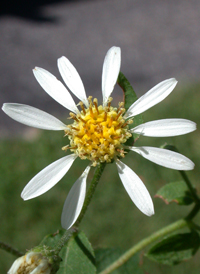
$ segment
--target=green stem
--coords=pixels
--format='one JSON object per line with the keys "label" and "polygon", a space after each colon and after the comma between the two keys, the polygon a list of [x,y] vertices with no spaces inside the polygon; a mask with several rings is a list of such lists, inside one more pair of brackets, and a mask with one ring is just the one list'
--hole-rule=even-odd
{"label": "green stem", "polygon": [[65,232],[59,241],[56,245],[54,249],[54,255],[56,255],[57,256],[62,248],[65,244],[71,237],[76,231],[76,229],[72,228],[70,229],[65,231]]}
{"label": "green stem", "polygon": [[192,184],[186,174],[185,171],[180,171],[180,173],[182,177],[186,183],[195,202],[195,203],[199,204],[200,202],[200,200],[197,194],[196,193],[196,192],[193,186],[192,185]]}
{"label": "green stem", "polygon": [[[185,171],[179,170],[181,171],[179,171],[182,177],[186,183],[194,200],[196,204],[200,204],[200,200],[192,184],[186,174]],[[179,152],[178,150],[175,146],[171,145],[165,145],[163,148],[173,151],[180,153]]]}
{"label": "green stem", "polygon": [[106,274],[110,273],[115,270],[121,266],[127,261],[135,254],[147,246],[160,238],[169,234],[175,231],[184,227],[188,224],[186,220],[185,219],[181,219],[159,230],[148,237],[142,240],[127,251],[119,258],[105,269],[101,272],[98,274]]}
{"label": "green stem", "polygon": [[82,210],[75,224],[76,227],[79,226],[80,223],[85,214],[90,203],[96,188],[102,174],[106,165],[106,163],[100,163],[96,168],[93,178],[91,182],[88,190],[86,196]]}
{"label": "green stem", "polygon": [[187,216],[185,219],[188,221],[190,221],[196,216],[200,209],[200,204],[195,204],[194,208],[192,210]]}
{"label": "green stem", "polygon": [[110,273],[121,266],[122,265],[126,262],[134,255],[139,251],[160,238],[172,233],[173,232],[187,226],[190,227],[192,226],[191,220],[196,216],[200,209],[200,203],[196,204],[192,210],[185,219],[181,219],[159,230],[148,237],[142,240],[127,251],[119,258],[105,269],[101,272],[98,274],[106,274]]}
{"label": "green stem", "polygon": [[23,254],[23,253],[7,244],[6,244],[2,242],[0,242],[0,248],[12,254],[13,255],[17,256],[18,257],[22,256]]}
{"label": "green stem", "polygon": [[60,240],[57,244],[54,250],[55,250],[55,254],[57,255],[65,244],[70,238],[77,230],[76,227],[78,227],[82,219],[83,218],[90,203],[94,193],[97,185],[103,172],[106,165],[106,163],[100,163],[96,168],[93,178],[91,182],[88,190],[86,196],[82,210],[74,226],[70,230],[66,230],[64,234]]}

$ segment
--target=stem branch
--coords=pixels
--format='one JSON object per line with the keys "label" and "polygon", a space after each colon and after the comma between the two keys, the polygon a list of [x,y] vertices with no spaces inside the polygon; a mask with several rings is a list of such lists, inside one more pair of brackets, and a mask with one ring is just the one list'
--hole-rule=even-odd
{"label": "stem branch", "polygon": [[15,256],[19,257],[23,255],[23,253],[7,244],[6,244],[2,242],[0,242],[0,248],[10,253]]}
{"label": "stem branch", "polygon": [[[181,219],[163,228],[152,234],[148,237],[142,240],[127,251],[119,258],[111,264],[105,269],[98,274],[108,274],[118,268],[126,262],[134,255],[139,251],[160,238],[172,233],[173,232],[187,226],[190,227],[191,225],[191,220],[196,216],[200,209],[200,203],[198,202],[191,211],[185,219]],[[198,200],[199,202],[199,199],[197,195]]]}
{"label": "stem branch", "polygon": [[105,269],[101,272],[98,274],[106,274],[110,273],[121,266],[122,265],[127,261],[135,254],[147,246],[160,238],[169,234],[188,225],[187,221],[185,219],[181,219],[159,230],[148,237],[142,240],[127,251],[119,258]]}
{"label": "stem branch", "polygon": [[200,200],[197,194],[196,193],[196,192],[189,179],[186,173],[184,172],[186,171],[180,171],[180,173],[185,182],[186,183],[189,190],[195,202],[195,203],[199,204],[200,202]]}

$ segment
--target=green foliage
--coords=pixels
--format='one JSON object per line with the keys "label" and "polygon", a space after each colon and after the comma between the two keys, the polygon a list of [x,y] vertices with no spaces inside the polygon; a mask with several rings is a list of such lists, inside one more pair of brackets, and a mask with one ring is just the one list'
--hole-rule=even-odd
{"label": "green foliage", "polygon": [[69,239],[69,240],[65,246],[64,246],[59,254],[62,259],[62,262],[60,263],[60,267],[57,273],[58,274],[78,274],[76,273],[85,274],[95,274],[96,272],[95,262],[93,249],[92,249],[91,245],[83,232],[79,232],[81,233],[75,234]]}
{"label": "green foliage", "polygon": [[146,256],[150,259],[162,264],[171,265],[175,265],[183,261],[190,259],[197,251],[200,245],[200,238],[198,233],[194,231],[190,232],[191,233],[178,234],[168,237],[161,241],[150,249]]}
{"label": "green foliage", "polygon": [[66,230],[61,229],[56,232],[57,233],[46,235],[38,247],[34,248],[34,251],[37,251],[43,254],[43,256],[47,257],[52,268],[51,270],[51,274],[53,274],[57,273],[58,270],[60,265],[61,259],[55,252],[55,248],[62,237],[65,231]]}
{"label": "green foliage", "polygon": [[131,85],[122,72],[120,72],[118,78],[117,82],[120,87],[121,87],[124,93],[124,106],[126,110],[127,111],[130,106],[138,99],[136,94]]}
{"label": "green foliage", "polygon": [[[103,270],[112,263],[116,260],[124,253],[121,249],[117,248],[107,248],[103,249],[99,249],[95,250],[96,259],[97,273],[101,272]],[[143,272],[140,267],[139,264],[139,257],[137,253],[135,256],[134,256],[119,268],[112,272],[114,274],[143,274]]]}
{"label": "green foliage", "polygon": [[[127,111],[130,106],[138,99],[136,94],[134,90],[129,82],[124,75],[120,72],[118,78],[117,82],[120,87],[121,87],[124,93],[124,107],[126,111]],[[143,119],[141,113],[133,118],[133,123],[129,125],[129,127],[130,129],[135,127],[138,125],[143,123]],[[137,134],[133,134],[132,138],[129,138],[125,144],[125,145],[129,146],[133,145],[134,141],[140,136]]]}
{"label": "green foliage", "polygon": [[65,231],[65,230],[62,229],[53,234],[46,235],[42,241],[41,240],[40,246],[47,246],[52,248],[53,249],[57,243],[61,238],[63,235]]}
{"label": "green foliage", "polygon": [[193,201],[193,200],[186,184],[184,181],[179,181],[177,182],[172,182],[168,184],[167,184],[159,190],[155,196],[156,197],[163,199],[166,204],[168,204],[172,202],[176,202],[179,205],[189,205],[194,202]]}

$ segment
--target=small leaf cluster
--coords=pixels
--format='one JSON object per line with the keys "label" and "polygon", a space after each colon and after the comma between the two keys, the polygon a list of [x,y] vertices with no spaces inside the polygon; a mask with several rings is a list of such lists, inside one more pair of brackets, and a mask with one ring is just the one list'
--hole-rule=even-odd
{"label": "small leaf cluster", "polygon": [[[85,274],[92,274],[99,273],[108,266],[116,260],[123,254],[123,250],[116,248],[105,248],[97,249],[94,251],[89,241],[86,236],[83,232],[75,232],[70,238],[69,240],[63,247],[59,253],[59,266],[57,258],[52,265],[53,266],[51,274],[57,273],[58,274],[78,274],[76,273]],[[131,273],[139,274],[143,273],[139,266],[139,256],[135,254],[129,261],[113,272],[113,273],[118,274],[133,274]],[[44,238],[40,245],[47,246],[53,251],[53,249],[56,245],[57,241],[61,239],[64,233],[64,229],[57,232],[58,233],[48,235]]]}
{"label": "small leaf cluster", "polygon": [[[164,186],[159,190],[155,196],[156,197],[160,198],[167,204],[174,202],[178,205],[183,206],[187,206],[193,204],[195,205],[192,211],[184,220],[188,220],[188,227],[190,230],[190,232],[184,233],[178,233],[171,236],[166,237],[156,244],[150,249],[146,255],[148,258],[158,263],[172,266],[178,264],[191,258],[195,255],[200,246],[199,227],[192,222],[191,220],[198,212],[200,208],[200,201],[197,195],[197,192],[195,188],[190,182],[185,172],[183,171],[179,171],[183,178],[183,180],[169,183]],[[177,151],[176,147],[168,145],[166,145],[165,148]]]}

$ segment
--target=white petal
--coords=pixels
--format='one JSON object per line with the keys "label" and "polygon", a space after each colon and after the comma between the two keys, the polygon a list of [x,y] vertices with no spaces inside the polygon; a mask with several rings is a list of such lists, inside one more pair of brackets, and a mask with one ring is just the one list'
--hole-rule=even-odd
{"label": "white petal", "polygon": [[62,77],[64,81],[67,86],[75,96],[81,100],[86,106],[87,107],[89,107],[88,98],[87,100],[85,89],[83,85],[82,81],[76,69],[72,64],[67,58],[63,56],[64,57],[59,58],[58,61],[58,68]]}
{"label": "white petal", "polygon": [[127,118],[134,116],[135,116],[142,113],[153,106],[157,104],[163,100],[172,92],[175,87],[177,83],[176,79],[172,78],[164,81],[163,81],[155,86],[141,97],[135,102],[130,106],[126,113],[124,117]]}
{"label": "white petal", "polygon": [[182,135],[193,131],[196,130],[196,123],[193,122],[189,120],[183,119],[161,119],[163,120],[158,120],[145,123],[138,126],[130,130],[133,133],[139,134],[144,136],[157,137],[165,137]]}
{"label": "white petal", "polygon": [[59,120],[53,116],[45,112],[33,107],[26,105],[14,103],[4,103],[2,109],[9,117],[21,123],[29,126],[47,130],[64,130],[68,127]]}
{"label": "white petal", "polygon": [[148,191],[143,183],[133,170],[123,163],[117,159],[116,163],[119,175],[122,182],[127,192],[131,199],[134,203],[139,209],[141,211],[148,216],[150,216],[154,214],[154,208],[153,203]]}
{"label": "white petal", "polygon": [[159,165],[169,168],[177,170],[192,170],[194,167],[194,163],[189,159],[181,154],[166,149],[151,147],[142,146],[144,147],[126,147],[129,149],[136,152],[145,158]]}
{"label": "white petal", "polygon": [[21,197],[25,200],[31,199],[43,194],[53,187],[54,185],[58,183],[67,172],[70,168],[72,164],[77,157],[77,155],[73,154],[66,156],[52,163],[41,171],[34,177],[33,177],[31,181],[26,185],[21,194]]}
{"label": "white petal", "polygon": [[63,228],[68,229],[74,224],[78,217],[82,209],[84,203],[86,191],[86,182],[87,178],[90,168],[90,166],[88,166],[80,177],[74,184],[71,189],[65,201],[62,213],[61,220],[61,224]]}
{"label": "white petal", "polygon": [[131,199],[135,204],[138,208],[141,211],[148,216],[150,216],[154,214],[154,208],[152,200],[148,191],[143,183],[139,177],[127,166],[123,163],[117,159],[116,163],[118,170],[119,175],[122,182],[125,188]]}
{"label": "white petal", "polygon": [[65,87],[56,77],[46,70],[36,67],[33,71],[34,75],[36,79],[44,90],[55,100],[69,110],[75,113],[78,113],[79,111],[72,97],[68,91]]}
{"label": "white petal", "polygon": [[24,262],[24,256],[20,257],[14,261],[14,262],[9,270],[7,274],[16,274],[19,268]]}
{"label": "white petal", "polygon": [[26,262],[29,264],[35,259],[37,258],[37,253],[35,252],[31,252],[33,251],[29,252],[30,253],[26,254],[26,258],[25,256],[26,259]]}
{"label": "white petal", "polygon": [[102,78],[102,87],[103,103],[104,107],[107,103],[107,101],[111,94],[114,88],[114,84],[115,85],[120,71],[121,61],[121,49],[118,47],[113,47],[109,49],[105,57],[103,65]]}

